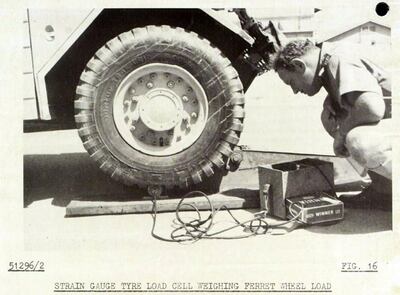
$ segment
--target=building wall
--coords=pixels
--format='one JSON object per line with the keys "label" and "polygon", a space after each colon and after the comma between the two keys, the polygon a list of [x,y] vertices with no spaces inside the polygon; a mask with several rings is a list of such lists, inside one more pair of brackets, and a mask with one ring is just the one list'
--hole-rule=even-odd
{"label": "building wall", "polygon": [[[327,40],[330,42],[343,42],[357,44],[358,54],[367,58],[378,64],[389,71],[393,66],[391,59],[387,57],[392,55],[391,46],[391,41],[390,37],[391,33],[389,28],[380,25],[372,22],[368,22],[349,31],[343,33]],[[371,29],[371,27],[375,27],[375,29]]]}
{"label": "building wall", "polygon": [[370,22],[366,23],[353,29],[336,36],[326,41],[334,42],[341,41],[356,43],[368,46],[381,45],[390,45],[390,29],[380,25]]}

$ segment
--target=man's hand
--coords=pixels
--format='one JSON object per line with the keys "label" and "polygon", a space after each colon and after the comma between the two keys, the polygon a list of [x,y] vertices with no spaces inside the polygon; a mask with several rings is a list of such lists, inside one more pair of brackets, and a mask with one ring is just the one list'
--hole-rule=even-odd
{"label": "man's hand", "polygon": [[335,155],[339,157],[349,157],[350,155],[348,151],[345,146],[345,144],[346,136],[339,133],[341,132],[337,131],[336,131],[334,135],[334,140],[333,147]]}
{"label": "man's hand", "polygon": [[328,109],[324,108],[321,114],[321,121],[323,125],[323,126],[327,132],[331,137],[334,137],[336,132],[338,128],[338,123],[335,117],[334,116]]}

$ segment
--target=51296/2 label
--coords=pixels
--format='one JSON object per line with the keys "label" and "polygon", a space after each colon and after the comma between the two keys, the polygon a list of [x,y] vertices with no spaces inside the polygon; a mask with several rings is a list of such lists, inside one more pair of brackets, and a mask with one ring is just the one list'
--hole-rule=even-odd
{"label": "51296/2 label", "polygon": [[18,262],[9,262],[9,266],[8,271],[11,272],[44,272],[45,270],[45,265],[43,261],[20,261]]}

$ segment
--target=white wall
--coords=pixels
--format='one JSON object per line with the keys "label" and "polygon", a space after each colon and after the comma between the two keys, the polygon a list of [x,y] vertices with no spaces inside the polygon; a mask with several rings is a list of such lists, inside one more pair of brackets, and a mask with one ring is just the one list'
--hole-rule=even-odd
{"label": "white wall", "polygon": [[[386,45],[390,46],[390,29],[371,22],[360,26],[359,26],[349,31],[343,33],[328,40],[332,42],[341,41],[352,42],[361,44],[367,46],[371,46],[379,44],[380,45]],[[375,31],[371,31],[371,26],[375,27]],[[370,29],[365,30],[361,28],[367,27]]]}

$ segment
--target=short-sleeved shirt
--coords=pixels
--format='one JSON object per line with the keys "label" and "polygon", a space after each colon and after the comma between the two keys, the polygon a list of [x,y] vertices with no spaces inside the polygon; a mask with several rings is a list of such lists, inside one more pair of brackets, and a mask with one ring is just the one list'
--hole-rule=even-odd
{"label": "short-sleeved shirt", "polygon": [[373,92],[383,96],[390,96],[391,94],[389,75],[382,69],[368,60],[356,56],[354,51],[348,45],[328,43],[327,42],[320,44],[321,50],[319,63],[322,68],[319,74],[322,79],[323,86],[326,90],[336,111],[345,110],[349,107],[346,101],[343,101],[342,96],[347,93],[358,91],[359,92]]}

